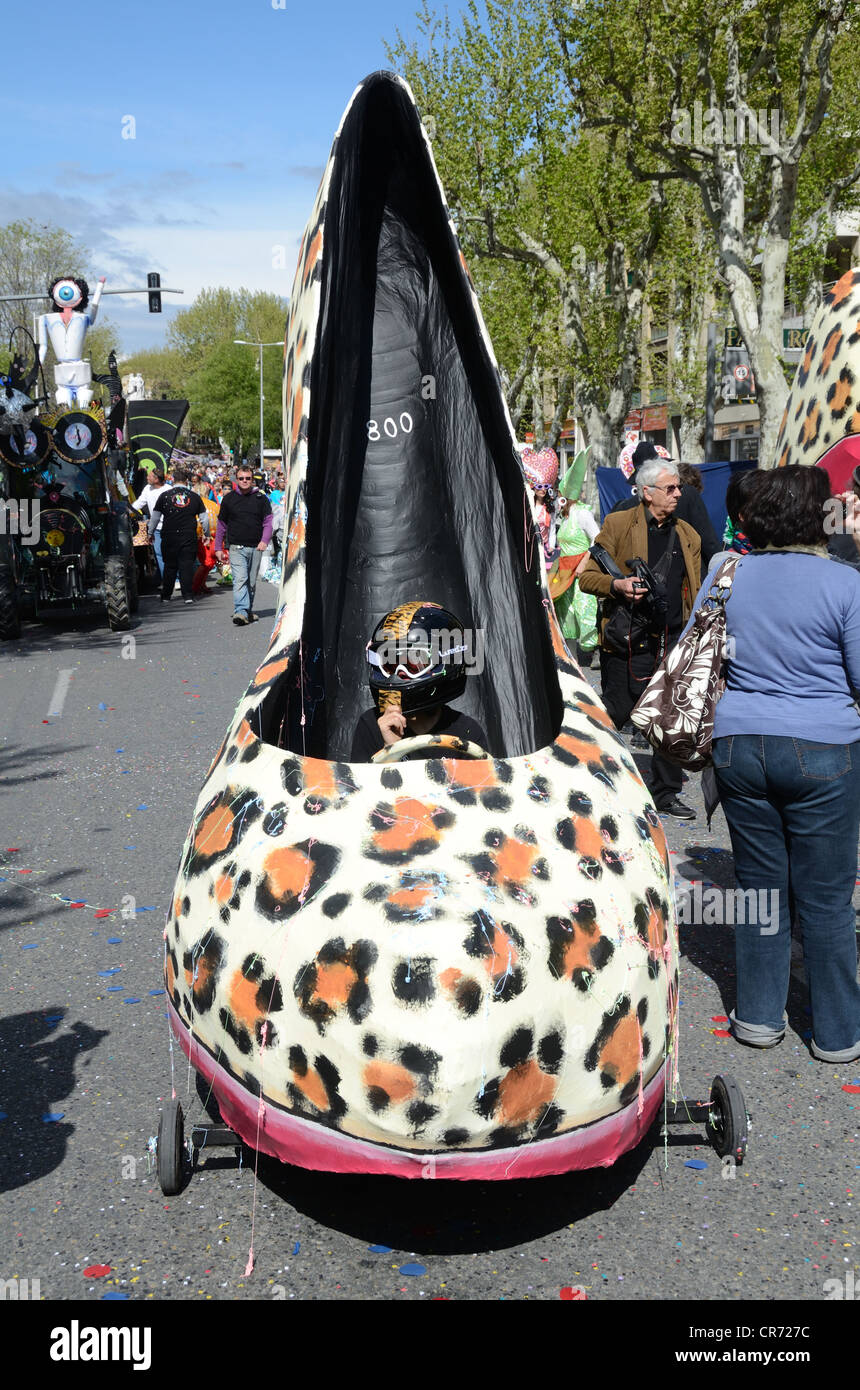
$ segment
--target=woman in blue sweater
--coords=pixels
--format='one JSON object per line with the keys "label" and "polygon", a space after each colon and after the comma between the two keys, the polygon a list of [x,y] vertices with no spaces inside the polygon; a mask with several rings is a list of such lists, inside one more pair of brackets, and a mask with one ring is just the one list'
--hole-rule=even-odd
{"label": "woman in blue sweater", "polygon": [[[790,972],[792,910],[800,928],[809,983],[814,1057],[837,1064],[860,1060],[860,993],[853,899],[860,825],[860,718],[852,693],[860,688],[860,573],[827,557],[824,507],[831,493],[827,473],[816,467],[791,466],[761,473],[744,504],[744,530],[755,548],[738,562],[726,611],[729,652],[726,690],[716,710],[713,751],[715,773],[730,833],[738,885],[746,892],[747,920],[736,923],[737,1003],[731,1015],[732,1032],[738,1041],[763,1048],[775,1045],[783,1039]],[[748,911],[754,901],[778,904],[778,914]],[[704,601],[711,578],[701,590],[696,607]]]}

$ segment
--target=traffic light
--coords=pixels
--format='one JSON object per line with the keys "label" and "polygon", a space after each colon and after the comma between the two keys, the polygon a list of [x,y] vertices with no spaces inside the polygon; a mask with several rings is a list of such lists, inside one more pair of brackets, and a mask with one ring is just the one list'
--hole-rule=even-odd
{"label": "traffic light", "polygon": [[160,291],[160,273],[151,272],[146,275],[149,291],[149,313],[162,313],[162,303]]}

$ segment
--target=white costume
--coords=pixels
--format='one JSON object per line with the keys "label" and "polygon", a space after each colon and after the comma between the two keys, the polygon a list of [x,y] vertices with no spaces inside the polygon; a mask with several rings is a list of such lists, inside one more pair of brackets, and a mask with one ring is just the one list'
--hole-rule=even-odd
{"label": "white costume", "polygon": [[[93,400],[91,364],[82,358],[87,331],[95,323],[104,281],[100,281],[87,308],[81,311],[75,308],[75,302],[81,302],[82,295],[77,291],[77,300],[70,298],[63,311],[42,314],[39,319],[39,347],[40,361],[44,363],[49,339],[57,360],[54,370],[57,404],[63,407],[78,406],[85,409]],[[74,284],[70,279],[59,283],[54,292],[54,303],[61,303],[65,287]]]}

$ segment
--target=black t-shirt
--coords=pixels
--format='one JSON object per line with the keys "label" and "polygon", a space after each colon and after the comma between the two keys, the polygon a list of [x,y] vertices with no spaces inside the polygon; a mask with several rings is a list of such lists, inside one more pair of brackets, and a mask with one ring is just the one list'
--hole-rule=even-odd
{"label": "black t-shirt", "polygon": [[179,485],[164,493],[157,499],[153,511],[163,513],[162,542],[176,543],[197,540],[196,517],[205,511],[205,506],[199,495],[183,485]]}
{"label": "black t-shirt", "polygon": [[685,576],[685,569],[681,545],[674,522],[674,518],[670,518],[668,522],[660,525],[649,515],[647,524],[648,528],[648,551],[647,564],[652,571],[665,554],[667,547],[674,539],[675,545],[669,567],[668,574],[664,582],[667,608],[667,626],[670,631],[679,630],[684,626],[682,602],[682,587]]}
{"label": "black t-shirt", "polygon": [[229,492],[220,504],[219,520],[225,524],[227,531],[227,546],[256,547],[262,539],[264,519],[271,511],[271,506],[267,497],[255,488],[243,495],[236,491]]}
{"label": "black t-shirt", "polygon": [[[385,746],[378,724],[379,714],[373,707],[360,717],[354,733],[350,758],[350,762],[369,762],[375,754]],[[486,736],[478,722],[447,705],[442,705],[441,715],[436,725],[428,733],[433,734],[444,734],[467,740],[486,748]],[[432,749],[422,754],[415,754],[416,758],[438,756]],[[412,737],[407,731],[406,737]]]}

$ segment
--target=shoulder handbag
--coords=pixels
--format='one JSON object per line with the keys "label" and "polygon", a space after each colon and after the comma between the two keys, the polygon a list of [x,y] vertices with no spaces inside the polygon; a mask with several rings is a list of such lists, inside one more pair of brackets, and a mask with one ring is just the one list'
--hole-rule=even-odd
{"label": "shoulder handbag", "polygon": [[661,756],[691,771],[703,769],[710,764],[715,711],[725,687],[726,603],[730,595],[735,569],[742,556],[738,555],[725,560],[715,574],[707,597],[696,613],[692,624],[660,664],[631,714],[631,720]]}

